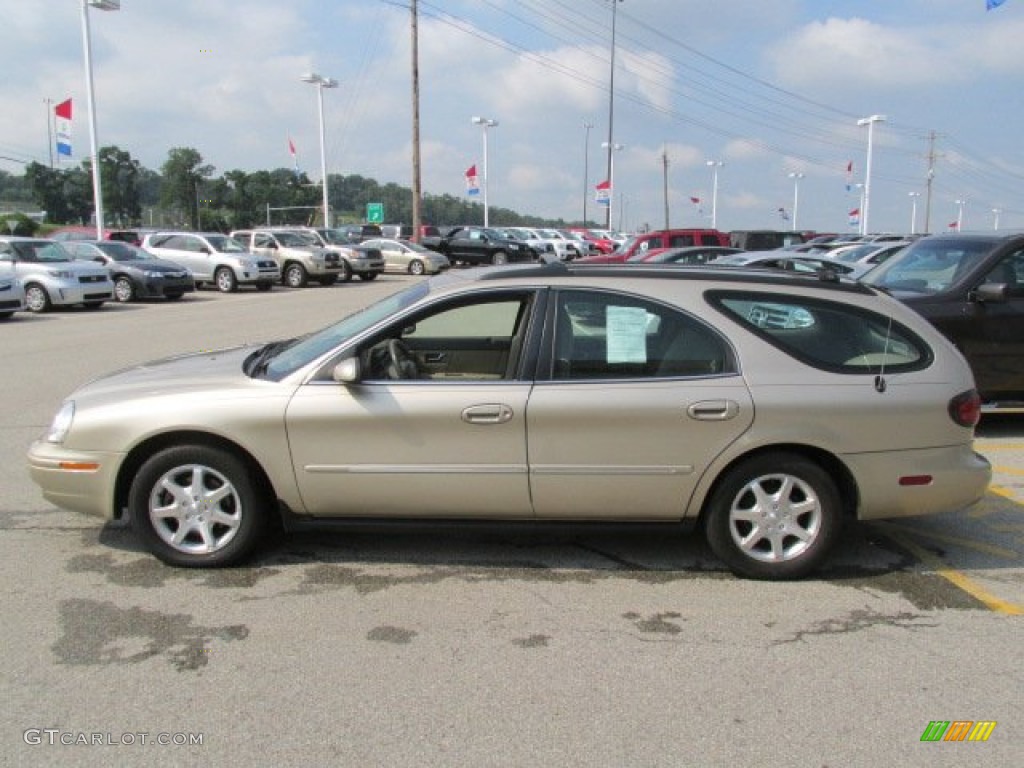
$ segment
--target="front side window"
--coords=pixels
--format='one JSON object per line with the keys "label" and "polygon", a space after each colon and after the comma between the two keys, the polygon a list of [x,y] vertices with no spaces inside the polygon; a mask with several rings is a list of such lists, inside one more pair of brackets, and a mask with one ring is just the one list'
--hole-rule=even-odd
{"label": "front side window", "polygon": [[451,382],[500,380],[514,378],[525,334],[533,293],[501,293],[450,302],[425,310],[423,314],[404,319],[366,344],[359,353],[365,380],[409,380]]}
{"label": "front side window", "polygon": [[736,363],[730,347],[718,333],[697,319],[677,309],[636,297],[596,291],[566,291],[559,294],[555,310],[554,348],[551,377],[558,380],[621,379],[719,375],[736,372]]}
{"label": "front side window", "polygon": [[713,292],[708,295],[712,305],[732,319],[737,321],[773,345],[806,364],[828,371],[858,374],[920,369],[931,363],[932,353],[926,343],[910,330],[890,317],[846,304],[797,296],[770,294]]}

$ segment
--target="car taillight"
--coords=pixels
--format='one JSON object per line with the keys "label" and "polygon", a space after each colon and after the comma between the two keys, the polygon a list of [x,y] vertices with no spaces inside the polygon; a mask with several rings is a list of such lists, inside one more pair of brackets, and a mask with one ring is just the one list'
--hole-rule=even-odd
{"label": "car taillight", "polygon": [[950,400],[949,407],[950,417],[959,425],[965,427],[973,427],[977,425],[980,419],[981,411],[981,399],[979,393],[973,389],[959,394]]}

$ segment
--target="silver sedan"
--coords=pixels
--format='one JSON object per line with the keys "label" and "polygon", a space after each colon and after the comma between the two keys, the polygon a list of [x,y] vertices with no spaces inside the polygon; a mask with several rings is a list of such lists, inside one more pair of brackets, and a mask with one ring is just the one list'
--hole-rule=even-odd
{"label": "silver sedan", "polygon": [[398,271],[415,275],[436,274],[448,269],[451,265],[444,255],[429,249],[417,243],[391,239],[374,239],[363,242],[363,245],[372,248],[379,248],[385,260],[385,271]]}

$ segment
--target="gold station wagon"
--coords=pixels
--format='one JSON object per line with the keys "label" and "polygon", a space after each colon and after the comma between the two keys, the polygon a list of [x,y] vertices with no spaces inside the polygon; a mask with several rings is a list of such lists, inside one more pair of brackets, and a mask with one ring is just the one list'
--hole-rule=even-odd
{"label": "gold station wagon", "polygon": [[737,574],[756,578],[795,579],[816,569],[836,542],[843,522],[961,510],[984,495],[992,469],[972,448],[980,404],[969,368],[954,347],[911,309],[872,288],[835,278],[744,269],[592,266],[558,263],[457,271],[426,280],[317,332],[298,338],[178,357],[135,367],[85,385],[67,397],[47,433],[28,450],[31,475],[52,504],[106,518],[127,517],[152,553],[169,564],[198,567],[235,564],[252,555],[277,517],[288,525],[364,518],[670,522],[701,525],[714,552]]}

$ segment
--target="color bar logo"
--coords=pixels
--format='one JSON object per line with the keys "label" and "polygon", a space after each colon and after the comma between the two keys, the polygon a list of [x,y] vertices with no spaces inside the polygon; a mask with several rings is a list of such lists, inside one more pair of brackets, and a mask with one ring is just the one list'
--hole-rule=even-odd
{"label": "color bar logo", "polygon": [[919,741],[928,742],[946,741],[951,742],[961,742],[966,741],[983,742],[988,740],[997,724],[997,721],[929,721]]}

